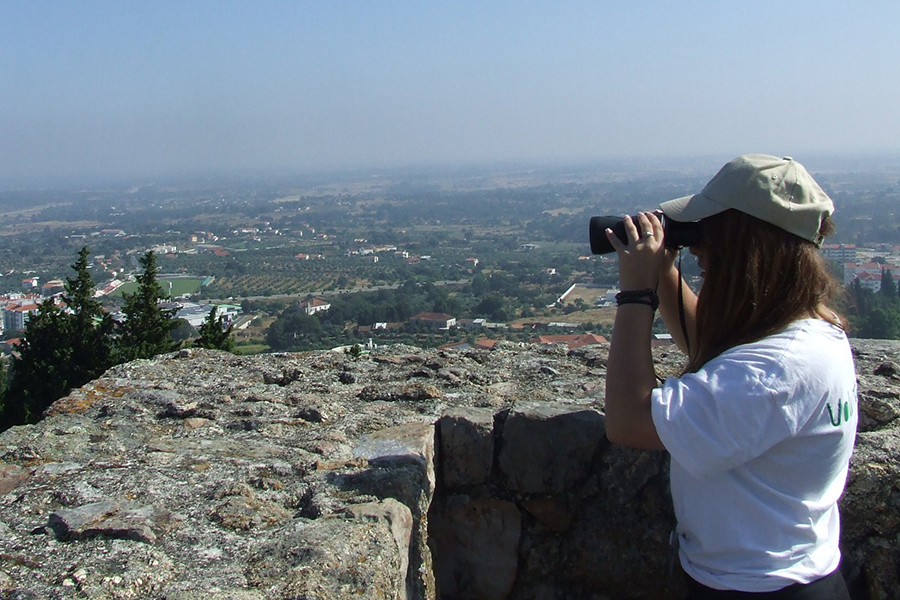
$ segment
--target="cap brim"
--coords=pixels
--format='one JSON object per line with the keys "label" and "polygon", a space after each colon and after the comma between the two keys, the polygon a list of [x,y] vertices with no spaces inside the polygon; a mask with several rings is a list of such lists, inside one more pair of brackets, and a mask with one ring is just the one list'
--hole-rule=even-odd
{"label": "cap brim", "polygon": [[666,216],[676,221],[686,222],[695,221],[720,213],[728,209],[728,207],[716,202],[701,194],[693,194],[695,195],[686,196],[661,203],[660,208]]}

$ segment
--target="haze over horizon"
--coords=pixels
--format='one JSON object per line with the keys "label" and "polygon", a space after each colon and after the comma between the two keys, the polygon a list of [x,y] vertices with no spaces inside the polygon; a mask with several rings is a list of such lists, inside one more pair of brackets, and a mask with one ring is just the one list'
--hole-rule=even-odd
{"label": "haze over horizon", "polygon": [[854,5],[841,2],[739,3],[700,1],[688,3],[492,2],[415,3],[407,0],[379,3],[250,2],[205,0],[149,3],[88,0],[76,3],[7,0],[0,7],[0,182],[15,184],[53,179],[271,170],[289,171],[512,162],[557,163],[652,157],[731,156],[745,152],[803,155],[877,153],[900,154],[900,76],[900,3],[883,0]]}

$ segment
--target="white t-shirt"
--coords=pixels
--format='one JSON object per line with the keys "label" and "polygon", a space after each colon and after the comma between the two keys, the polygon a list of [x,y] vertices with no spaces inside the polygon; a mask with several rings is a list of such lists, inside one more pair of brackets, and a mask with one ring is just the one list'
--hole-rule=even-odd
{"label": "white t-shirt", "polygon": [[707,587],[755,592],[773,591],[796,582],[807,583],[832,572],[840,562],[838,500],[844,489],[857,426],[856,375],[848,340],[842,330],[820,319],[804,319],[771,336],[727,350],[694,373],[668,379],[652,393],[652,417],[660,439],[672,456],[671,487],[678,528],[681,562],[686,573]]}

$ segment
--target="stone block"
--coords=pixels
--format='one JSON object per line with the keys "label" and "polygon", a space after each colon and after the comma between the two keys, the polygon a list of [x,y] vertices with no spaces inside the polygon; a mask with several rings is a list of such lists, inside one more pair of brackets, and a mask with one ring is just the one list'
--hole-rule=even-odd
{"label": "stone block", "polygon": [[[377,503],[366,503],[352,506],[348,508],[348,512],[357,518],[363,520],[383,521],[388,524],[397,547],[400,564],[398,571],[399,581],[408,581],[409,556],[411,550],[410,546],[413,530],[413,519],[410,510],[403,504],[391,498],[389,498]],[[411,585],[405,587],[399,586],[401,591],[400,600],[408,599]]]}
{"label": "stone block", "polygon": [[501,600],[507,598],[514,585],[517,576],[519,543],[522,534],[520,513],[513,503],[493,498],[472,499],[462,495],[448,497],[444,510],[439,514],[432,514],[431,542],[435,559],[434,566],[438,597],[480,600]]}
{"label": "stone block", "polygon": [[434,462],[434,426],[430,423],[414,422],[384,429],[362,437],[354,452],[354,457],[368,460],[370,468],[358,473],[341,478],[341,487],[383,498],[394,498],[405,504],[410,510],[415,524],[412,534],[411,543],[414,548],[412,555],[411,567],[415,574],[411,579],[411,594],[416,597],[433,598],[433,580],[430,553],[427,544],[427,513],[436,485]]}
{"label": "stone block", "polygon": [[440,436],[440,450],[438,454],[442,470],[442,483],[451,490],[471,485],[478,485],[487,481],[490,476],[494,457],[494,443],[493,430],[494,412],[487,409],[472,408],[468,409],[455,409],[449,412],[438,421]]}
{"label": "stone block", "polygon": [[410,463],[420,466],[428,476],[432,493],[434,488],[434,427],[429,423],[409,423],[385,429],[363,436],[354,451],[354,458],[365,458],[372,466],[388,467]]}
{"label": "stone block", "polygon": [[381,598],[399,600],[406,594],[405,565],[409,554],[400,551],[397,539],[403,518],[394,519],[403,512],[397,505],[375,503],[361,506],[356,512],[349,510],[312,521],[296,520],[286,523],[250,551],[244,571],[247,588],[263,590],[271,600],[295,598],[346,600],[358,598]]}
{"label": "stone block", "polygon": [[592,409],[573,410],[573,408],[554,404],[534,403],[511,410],[504,425],[499,456],[499,468],[506,478],[506,484],[509,489],[528,494],[559,494],[586,478],[596,453],[606,442],[603,415]]}

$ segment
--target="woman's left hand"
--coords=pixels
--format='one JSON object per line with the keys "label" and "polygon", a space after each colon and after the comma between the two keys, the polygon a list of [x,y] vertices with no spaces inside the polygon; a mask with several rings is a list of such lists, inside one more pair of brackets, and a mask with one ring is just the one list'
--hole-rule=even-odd
{"label": "woman's left hand", "polygon": [[619,256],[619,270],[620,286],[621,290],[656,289],[662,268],[666,265],[667,256],[663,242],[664,232],[662,224],[654,213],[643,212],[638,214],[636,222],[629,215],[623,218],[628,245],[623,244],[610,229],[606,230],[607,238]]}

